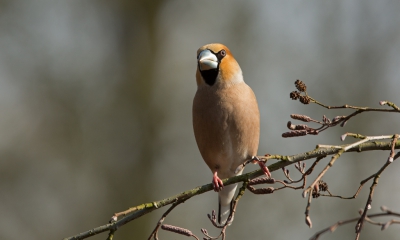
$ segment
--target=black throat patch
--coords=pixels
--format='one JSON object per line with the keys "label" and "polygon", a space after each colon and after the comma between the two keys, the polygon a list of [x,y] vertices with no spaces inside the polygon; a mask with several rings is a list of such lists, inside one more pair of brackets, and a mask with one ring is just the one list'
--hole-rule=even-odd
{"label": "black throat patch", "polygon": [[219,67],[216,69],[207,70],[203,71],[200,71],[201,75],[205,81],[207,85],[213,86],[215,84],[217,76],[219,71]]}
{"label": "black throat patch", "polygon": [[213,86],[215,83],[216,82],[219,71],[220,64],[222,59],[226,56],[226,51],[227,50],[223,49],[216,53],[213,51],[209,49],[207,50],[211,51],[214,55],[215,54],[218,60],[218,64],[216,69],[213,69],[201,71],[199,63],[198,62],[198,67],[202,77],[209,86]]}

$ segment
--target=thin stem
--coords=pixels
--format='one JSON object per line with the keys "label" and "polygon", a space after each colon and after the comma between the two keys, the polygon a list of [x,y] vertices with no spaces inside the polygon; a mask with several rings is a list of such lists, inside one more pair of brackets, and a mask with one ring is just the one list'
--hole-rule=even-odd
{"label": "thin stem", "polygon": [[177,206],[182,203],[184,202],[182,201],[178,201],[174,203],[173,203],[171,207],[165,212],[164,213],[158,222],[155,228],[151,234],[148,239],[149,240],[153,237],[154,237],[154,240],[158,240],[158,231],[162,224],[165,219],[170,212]]}
{"label": "thin stem", "polygon": [[[203,185],[167,198],[157,201],[143,204],[130,208],[130,213],[126,215],[119,215],[123,217],[114,222],[91,229],[70,237],[64,238],[64,240],[73,240],[84,239],[112,229],[119,228],[127,223],[136,219],[157,209],[175,203],[176,199],[185,200],[208,191],[214,190],[211,182],[210,184]],[[277,159],[281,161],[270,165],[268,167],[271,172],[272,172],[297,162],[319,157],[330,155],[337,154],[340,149],[330,148],[317,148],[307,152],[289,156],[281,155],[259,156],[260,159],[268,160],[269,159]],[[360,152],[378,150],[391,150],[393,145],[395,149],[400,149],[400,142],[398,139],[394,145],[389,142],[366,142],[348,150],[347,152]],[[241,175],[223,180],[224,186],[253,179],[264,174],[263,170],[257,170]]]}
{"label": "thin stem", "polygon": [[[349,223],[358,221],[359,219],[359,217],[355,217],[357,218],[348,219],[348,220],[339,221],[332,225],[318,232],[309,239],[312,240],[318,240],[321,235],[328,232],[334,232],[338,227]],[[366,219],[377,218],[375,217],[393,216],[400,217],[400,213],[390,212],[386,212],[384,213],[380,213],[367,215],[366,218]],[[400,221],[392,220],[388,221],[391,222],[396,223],[400,223]],[[379,225],[383,226],[388,223],[380,223],[378,224],[375,225]]]}

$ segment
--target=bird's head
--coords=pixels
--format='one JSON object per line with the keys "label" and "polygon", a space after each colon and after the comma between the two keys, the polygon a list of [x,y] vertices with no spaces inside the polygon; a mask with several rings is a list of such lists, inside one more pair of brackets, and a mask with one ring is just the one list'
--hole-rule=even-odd
{"label": "bird's head", "polygon": [[223,84],[228,83],[234,83],[238,82],[243,81],[242,72],[239,65],[233,56],[228,48],[222,44],[216,43],[205,45],[199,48],[197,52],[197,70],[196,75],[197,85],[201,86],[205,84],[212,86],[217,83]]}

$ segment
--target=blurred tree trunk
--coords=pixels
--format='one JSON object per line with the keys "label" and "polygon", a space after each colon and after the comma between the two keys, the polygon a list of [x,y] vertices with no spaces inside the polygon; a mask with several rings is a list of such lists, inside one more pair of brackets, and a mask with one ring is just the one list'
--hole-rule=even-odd
{"label": "blurred tree trunk", "polygon": [[[127,136],[133,150],[129,153],[135,152],[135,156],[127,156],[128,160],[135,161],[134,164],[129,164],[130,168],[125,170],[121,181],[132,182],[132,189],[114,188],[121,192],[116,194],[120,199],[122,205],[120,209],[153,199],[152,190],[153,182],[151,173],[157,156],[160,152],[158,141],[161,124],[163,117],[163,111],[155,101],[154,90],[157,83],[155,77],[156,61],[160,42],[157,38],[157,30],[156,21],[159,10],[162,5],[162,1],[137,1],[119,0],[117,11],[119,19],[119,34],[118,38],[119,54],[121,58],[121,72],[123,77],[118,88],[113,108],[121,115],[121,120],[134,119],[131,125],[136,123],[136,129],[132,129],[126,133],[134,136]],[[149,233],[154,224],[150,217],[138,222],[126,230],[119,232],[121,239],[147,239]],[[118,182],[114,182],[114,186],[120,185],[121,177]]]}

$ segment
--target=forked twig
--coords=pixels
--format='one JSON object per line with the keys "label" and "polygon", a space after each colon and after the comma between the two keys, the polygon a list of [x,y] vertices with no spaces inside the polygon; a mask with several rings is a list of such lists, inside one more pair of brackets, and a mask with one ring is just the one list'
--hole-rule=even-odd
{"label": "forked twig", "polygon": [[[171,207],[165,212],[164,213],[158,222],[155,228],[152,232],[148,239],[149,240],[153,237],[154,240],[158,240],[158,233],[159,229],[167,216],[175,207],[184,202],[177,199],[177,201],[171,205]],[[177,233],[183,234],[180,232],[184,232],[186,233],[182,235],[190,236],[194,236],[197,239],[199,239],[190,232],[181,231]],[[174,228],[169,228],[165,229],[165,227],[162,229],[167,230],[172,229]],[[173,232],[175,232],[174,230]]]}
{"label": "forked twig", "polygon": [[248,187],[249,181],[244,181],[242,187],[240,188],[238,193],[232,203],[232,208],[230,213],[225,223],[221,225],[220,226],[217,222],[215,211],[213,210],[211,215],[208,214],[208,217],[212,224],[217,228],[221,228],[221,231],[219,235],[215,237],[213,237],[209,235],[207,230],[203,228],[204,229],[200,229],[205,236],[204,240],[212,240],[219,239],[221,236],[221,240],[225,240],[226,236],[226,228],[232,223],[237,206],[239,201],[244,194],[247,187]]}
{"label": "forked twig", "polygon": [[389,112],[400,113],[400,108],[393,103],[388,101],[380,101],[379,103],[381,106],[386,105],[393,109],[372,108],[368,107],[361,107],[348,105],[336,106],[332,106],[326,105],[318,101],[307,94],[307,89],[306,84],[299,80],[295,80],[295,86],[298,91],[292,91],[290,94],[290,98],[293,100],[298,100],[304,104],[314,103],[325,108],[330,109],[352,109],[357,110],[349,115],[345,116],[337,116],[332,119],[327,118],[324,114],[321,121],[316,120],[308,116],[297,114],[292,114],[291,117],[292,119],[299,120],[305,122],[312,122],[322,125],[318,128],[313,128],[306,125],[293,125],[290,120],[287,124],[287,127],[292,131],[283,133],[281,137],[296,137],[308,135],[317,135],[321,132],[331,127],[339,125],[343,127],[347,122],[349,120],[355,116],[364,112]]}
{"label": "forked twig", "polygon": [[[337,226],[358,220],[356,240],[358,238],[364,221],[373,224],[381,224],[383,229],[399,221],[392,220],[383,224],[372,221],[371,217],[382,216],[377,214],[367,215],[380,174],[386,169],[391,162],[399,157],[400,153],[395,154],[395,150],[400,148],[399,135],[375,136],[367,136],[351,133],[342,134],[342,141],[348,136],[361,139],[354,143],[339,146],[319,145],[311,151],[290,156],[276,155],[260,156],[256,158],[264,162],[270,159],[276,159],[280,161],[268,166],[270,172],[282,169],[287,180],[276,180],[268,178],[256,178],[264,174],[263,170],[254,171],[249,173],[223,180],[223,185],[227,185],[244,182],[232,205],[232,210],[225,224],[219,226],[216,222],[215,211],[208,217],[215,227],[222,229],[218,237],[211,237],[205,228],[201,230],[208,240],[226,238],[226,228],[232,220],[239,200],[244,193],[246,189],[256,194],[266,194],[286,188],[295,189],[305,189],[307,176],[311,174],[320,160],[329,155],[333,155],[329,162],[303,193],[304,198],[308,195],[306,211],[306,222],[311,228],[312,224],[309,214],[311,206],[311,198],[316,198],[321,196],[336,197],[344,199],[351,199],[357,197],[362,188],[369,180],[373,179],[366,205],[359,218],[339,222],[327,229],[333,231]],[[344,152],[362,152],[371,150],[391,150],[390,155],[386,163],[377,172],[360,182],[360,186],[352,197],[344,197],[331,194],[322,178]],[[160,228],[169,231],[198,239],[192,232],[186,229],[170,225],[163,224],[166,217],[176,206],[193,197],[213,189],[212,184],[207,184],[159,201],[142,204],[114,214],[110,223],[64,239],[71,240],[83,239],[109,230],[108,240],[112,240],[115,232],[118,228],[131,221],[164,206],[171,205],[167,211],[161,217],[149,238],[158,239],[158,232]],[[308,95],[306,91],[306,85],[297,79],[295,86],[299,92],[295,91],[289,95],[294,100],[298,100],[304,104],[314,103],[328,109],[351,109],[356,110],[347,116],[337,116],[331,119],[323,116],[321,122],[305,115],[291,114],[292,119],[319,124],[319,128],[312,128],[306,125],[288,123],[287,127],[292,131],[282,134],[283,137],[289,137],[309,135],[316,135],[327,129],[338,125],[344,126],[348,120],[364,112],[391,112],[400,113],[400,108],[390,101],[380,101],[380,106],[387,105],[393,109],[362,107],[348,105],[336,106],[329,106],[321,103]],[[289,174],[289,169],[284,168],[294,163],[296,168],[301,174],[300,180],[293,180]],[[253,185],[277,183],[283,185],[277,188],[269,187],[256,189]],[[304,160],[316,158],[311,167],[306,170]],[[391,143],[375,141],[392,138]],[[315,234],[315,240],[324,231]],[[320,194],[325,190],[330,194]],[[291,185],[302,182],[300,186]]]}
{"label": "forked twig", "polygon": [[[399,157],[400,157],[400,152],[394,156],[392,161],[386,161],[386,162],[376,173],[374,177],[373,182],[370,188],[370,190],[366,204],[363,211],[362,215],[358,221],[355,228],[356,228],[356,240],[358,240],[361,232],[366,215],[368,210],[371,209],[371,205],[374,192],[381,174],[391,163]],[[397,137],[394,137],[393,141],[397,141]],[[391,158],[390,156],[389,159]]]}
{"label": "forked twig", "polygon": [[[372,214],[366,215],[365,220],[371,224],[381,226],[381,230],[383,230],[387,229],[390,225],[395,224],[400,224],[399,220],[392,219],[387,222],[376,222],[371,220],[371,218],[390,216],[400,217],[400,213],[394,212],[388,209],[384,206],[381,206],[381,211],[382,209],[383,213]],[[359,221],[360,217],[350,219],[336,222],[336,223],[314,234],[310,239],[311,240],[318,240],[321,235],[328,232],[334,232],[337,228],[341,226],[349,223]],[[363,214],[363,210],[360,210],[359,214]]]}

